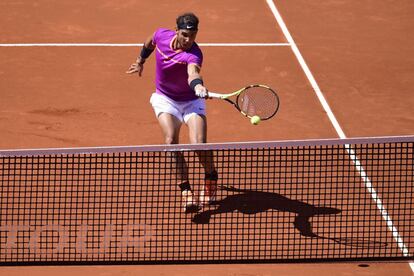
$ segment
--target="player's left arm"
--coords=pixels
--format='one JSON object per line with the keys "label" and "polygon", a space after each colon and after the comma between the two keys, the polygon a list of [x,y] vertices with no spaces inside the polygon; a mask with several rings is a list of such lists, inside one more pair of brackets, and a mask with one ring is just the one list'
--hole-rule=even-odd
{"label": "player's left arm", "polygon": [[200,65],[193,63],[191,63],[187,65],[188,79],[188,83],[198,97],[203,98],[207,98],[208,96],[208,91],[206,87],[204,85],[202,77],[200,73],[201,69]]}
{"label": "player's left arm", "polygon": [[154,39],[154,35],[148,37],[144,43],[139,56],[137,58],[136,62],[132,64],[126,73],[128,74],[132,74],[137,73],[141,78],[144,67],[144,64],[146,60],[151,54],[154,50],[155,48]]}

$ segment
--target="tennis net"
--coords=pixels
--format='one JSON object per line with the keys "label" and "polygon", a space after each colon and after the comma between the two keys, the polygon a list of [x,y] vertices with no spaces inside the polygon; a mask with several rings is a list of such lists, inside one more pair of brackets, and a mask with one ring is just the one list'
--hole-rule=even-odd
{"label": "tennis net", "polygon": [[[0,265],[63,264],[119,264],[291,262],[369,260],[412,260],[414,252],[413,154],[414,136],[340,139],[247,143],[159,146],[84,148],[0,151]],[[177,185],[177,163],[185,160],[192,189],[198,196],[205,180],[205,170],[198,160],[203,154],[213,156],[215,167],[219,174],[217,199],[194,213],[183,213],[180,189]]]}

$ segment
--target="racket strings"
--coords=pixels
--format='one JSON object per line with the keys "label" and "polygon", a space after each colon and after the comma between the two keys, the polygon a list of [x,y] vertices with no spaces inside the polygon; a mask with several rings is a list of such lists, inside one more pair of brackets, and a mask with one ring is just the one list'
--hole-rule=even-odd
{"label": "racket strings", "polygon": [[262,119],[268,119],[272,117],[277,111],[279,105],[279,101],[277,96],[272,90],[262,87],[253,87],[247,89],[238,96],[237,100],[237,104],[241,111],[250,117],[254,116],[258,116]]}

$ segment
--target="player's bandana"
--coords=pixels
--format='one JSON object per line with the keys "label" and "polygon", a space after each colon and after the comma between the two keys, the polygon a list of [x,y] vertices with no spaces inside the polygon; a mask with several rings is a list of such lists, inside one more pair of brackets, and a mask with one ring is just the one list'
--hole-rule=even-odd
{"label": "player's bandana", "polygon": [[185,30],[196,31],[198,30],[198,28],[197,24],[195,24],[191,22],[181,22],[177,25],[177,29],[181,29]]}

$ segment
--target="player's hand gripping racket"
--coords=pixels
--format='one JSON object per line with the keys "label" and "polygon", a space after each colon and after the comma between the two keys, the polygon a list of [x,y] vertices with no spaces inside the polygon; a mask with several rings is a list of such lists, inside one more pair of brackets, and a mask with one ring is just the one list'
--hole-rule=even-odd
{"label": "player's hand gripping racket", "polygon": [[215,98],[224,100],[230,103],[245,116],[249,118],[256,116],[260,117],[260,120],[267,120],[273,117],[277,112],[279,108],[279,98],[275,91],[268,86],[259,84],[250,85],[232,93],[226,94],[221,94],[212,92],[208,92],[208,96],[211,98]]}

